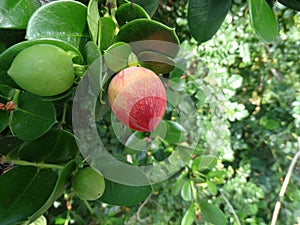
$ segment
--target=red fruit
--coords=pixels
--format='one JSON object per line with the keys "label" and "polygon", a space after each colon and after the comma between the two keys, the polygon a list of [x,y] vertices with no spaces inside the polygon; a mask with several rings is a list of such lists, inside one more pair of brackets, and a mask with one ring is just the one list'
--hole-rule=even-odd
{"label": "red fruit", "polygon": [[127,126],[134,130],[145,132],[149,132],[155,129],[164,116],[166,105],[166,93],[163,85],[159,77],[151,70],[141,67],[136,67],[132,66],[122,70],[112,79],[108,89],[108,98],[112,110],[118,119],[120,121]]}

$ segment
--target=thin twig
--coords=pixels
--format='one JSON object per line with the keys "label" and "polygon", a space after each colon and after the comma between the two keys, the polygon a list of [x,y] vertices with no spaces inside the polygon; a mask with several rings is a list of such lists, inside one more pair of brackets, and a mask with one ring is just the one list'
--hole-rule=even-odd
{"label": "thin twig", "polygon": [[235,210],[232,205],[223,193],[224,192],[220,190],[221,195],[231,211],[234,217],[235,218],[238,225],[241,225],[241,223],[238,216],[235,211]]}
{"label": "thin twig", "polygon": [[276,203],[273,214],[272,218],[271,225],[276,225],[281,206],[281,201],[283,198],[289,183],[294,169],[298,160],[300,157],[300,137],[298,137],[298,152],[297,152],[292,160],[289,168],[284,181],[281,188],[279,195],[279,199]]}

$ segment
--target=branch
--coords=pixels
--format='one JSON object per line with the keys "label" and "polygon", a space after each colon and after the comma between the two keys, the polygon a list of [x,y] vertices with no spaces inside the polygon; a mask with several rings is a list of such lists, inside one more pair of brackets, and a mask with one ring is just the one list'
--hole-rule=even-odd
{"label": "branch", "polygon": [[232,213],[235,218],[238,225],[241,225],[241,223],[239,219],[238,215],[237,215],[235,210],[229,201],[223,193],[224,192],[220,190],[221,195],[228,206]]}
{"label": "branch", "polygon": [[272,218],[271,225],[276,225],[281,206],[281,201],[284,196],[285,193],[291,178],[292,174],[293,171],[299,158],[300,158],[300,137],[298,137],[298,152],[297,152],[292,160],[289,168],[282,186],[279,195],[279,199],[276,203],[273,214]]}

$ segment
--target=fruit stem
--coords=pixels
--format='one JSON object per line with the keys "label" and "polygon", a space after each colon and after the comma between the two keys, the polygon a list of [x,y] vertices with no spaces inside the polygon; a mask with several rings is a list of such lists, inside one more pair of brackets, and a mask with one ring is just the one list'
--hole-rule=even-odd
{"label": "fruit stem", "polygon": [[94,212],[92,208],[88,202],[87,200],[83,200],[87,208],[91,215],[95,213]]}
{"label": "fruit stem", "polygon": [[62,127],[65,123],[66,125],[66,117],[67,113],[68,105],[67,103],[64,103],[62,117],[61,121],[59,125],[59,127]]}
{"label": "fruit stem", "polygon": [[22,160],[9,160],[9,159],[5,162],[12,163],[14,164],[12,165],[27,166],[33,166],[41,168],[47,168],[58,169],[62,170],[64,167],[64,166],[53,164],[42,163],[38,163],[30,162]]}
{"label": "fruit stem", "polygon": [[[15,110],[19,109],[18,108],[18,102],[19,96],[21,92],[20,90],[16,89],[15,88],[15,92],[12,99],[13,102],[16,103],[16,108]],[[13,116],[14,110],[12,110],[10,111],[9,120],[9,128],[13,136],[14,135],[15,137],[15,133],[14,133],[11,125],[12,123]]]}
{"label": "fruit stem", "polygon": [[86,66],[77,64],[73,64],[73,65],[75,76],[80,77],[82,77],[84,74],[86,70]]}

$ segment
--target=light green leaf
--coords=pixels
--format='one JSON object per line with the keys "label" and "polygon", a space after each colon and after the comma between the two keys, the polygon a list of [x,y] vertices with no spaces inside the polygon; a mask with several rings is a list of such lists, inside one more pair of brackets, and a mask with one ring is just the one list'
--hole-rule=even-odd
{"label": "light green leaf", "polygon": [[213,224],[216,225],[223,225],[227,224],[227,221],[225,216],[223,212],[216,206],[206,201],[201,201],[200,204],[202,218],[203,220]]}
{"label": "light green leaf", "polygon": [[191,204],[189,208],[186,212],[181,222],[181,225],[192,225],[195,220],[196,216],[195,211],[195,203],[194,203],[192,204]]}
{"label": "light green leaf", "polygon": [[262,40],[267,43],[270,43],[274,41],[278,35],[278,25],[277,20],[274,13],[272,9],[265,0],[248,0],[250,17],[252,25],[257,34],[261,39]]}

